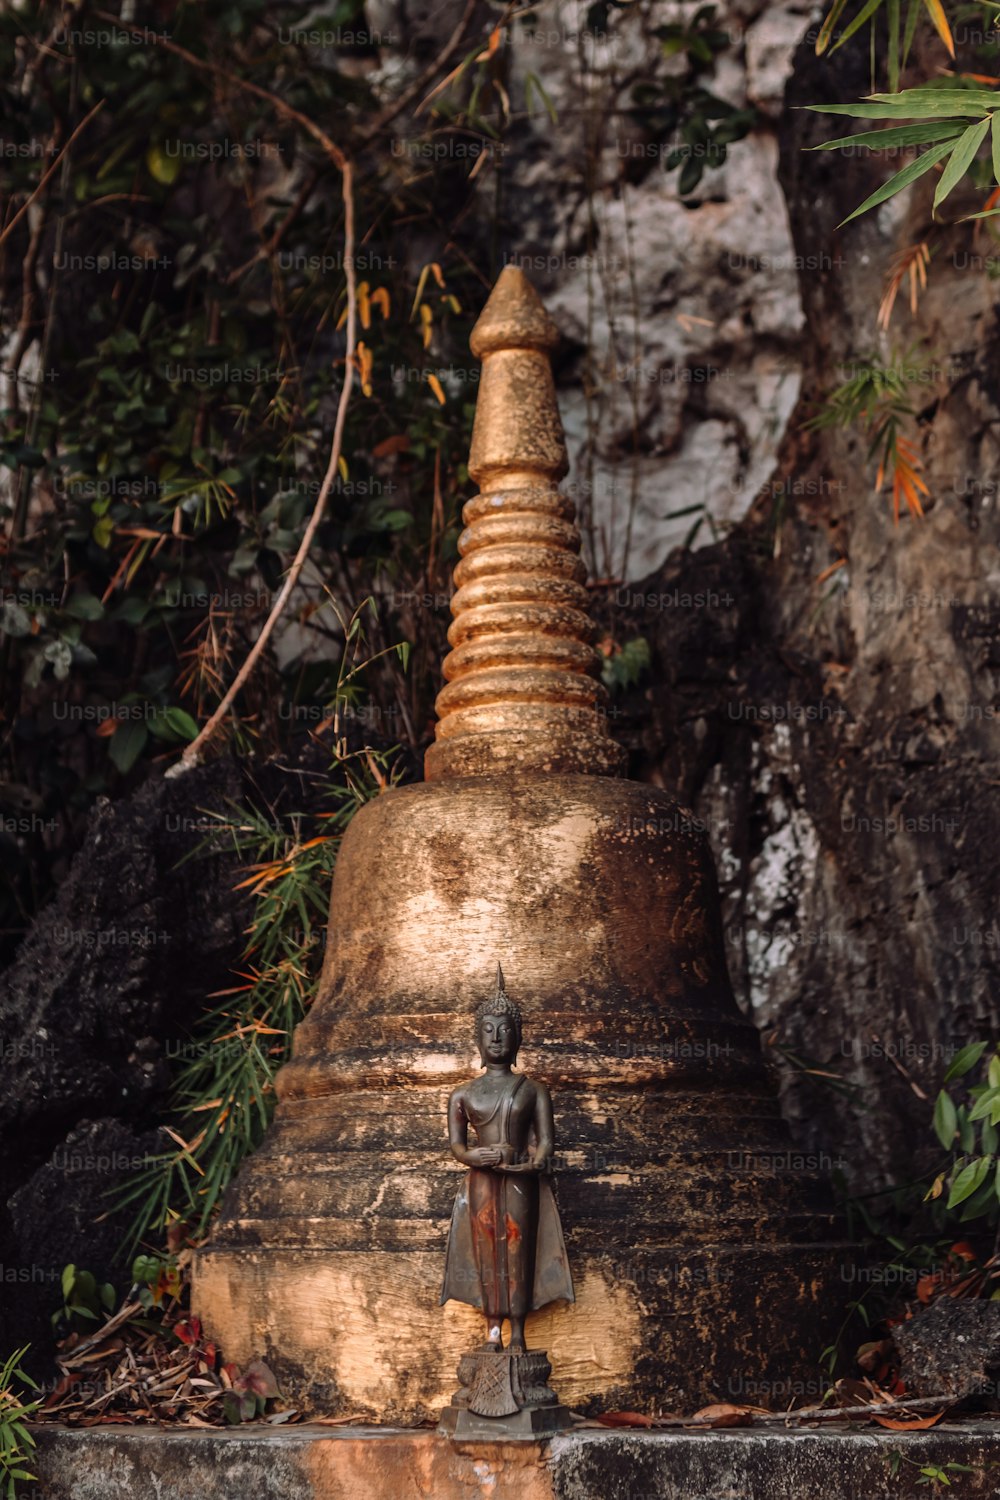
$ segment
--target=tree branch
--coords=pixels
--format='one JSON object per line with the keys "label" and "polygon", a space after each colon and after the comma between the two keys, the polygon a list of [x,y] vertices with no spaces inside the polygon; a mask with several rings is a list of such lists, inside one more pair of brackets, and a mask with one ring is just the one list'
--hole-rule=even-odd
{"label": "tree branch", "polygon": [[101,99],[75,128],[56,158],[18,211],[0,233],[0,246],[5,241],[59,167],[75,141],[91,120],[103,107],[107,100]]}
{"label": "tree branch", "polygon": [[356,347],[356,276],[354,264],[355,241],[352,166],[346,158],[342,158],[342,191],[345,224],[344,259],[347,287],[347,310],[345,368],[327,467],[314,508],[293,561],[259,635],[222,700],[194,740],[187,746],[180,759],[166,774],[173,778],[200,764],[207,746],[216,733],[252,672],[286,607],[304,566],[317,530],[323,518],[331,490],[337,475],[350,396],[353,384]]}

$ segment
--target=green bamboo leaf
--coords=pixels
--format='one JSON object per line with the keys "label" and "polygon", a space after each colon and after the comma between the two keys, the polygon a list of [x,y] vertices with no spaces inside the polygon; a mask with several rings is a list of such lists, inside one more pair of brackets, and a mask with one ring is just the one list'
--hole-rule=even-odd
{"label": "green bamboo leaf", "polygon": [[869,18],[873,16],[882,4],[882,0],[868,0],[842,32],[831,49],[831,54],[852,37]]}
{"label": "green bamboo leaf", "polygon": [[958,121],[927,121],[919,123],[886,127],[871,131],[865,131],[826,142],[808,149],[813,150],[830,150],[851,146],[866,146],[876,150],[891,146],[922,144],[958,137],[964,127]]}
{"label": "green bamboo leaf", "polygon": [[894,175],[871,195],[837,226],[840,227],[893,196],[925,173],[953,149],[949,141],[931,147],[913,162]]}
{"label": "green bamboo leaf", "polygon": [[935,189],[933,207],[935,211],[962,179],[973,161],[990,127],[991,119],[988,117],[966,129],[952,150],[949,160]]}
{"label": "green bamboo leaf", "polygon": [[947,1204],[949,1211],[972,1196],[980,1187],[991,1164],[991,1158],[983,1157],[970,1163],[960,1171],[954,1180]]}
{"label": "green bamboo leaf", "polygon": [[846,0],[834,0],[829,13],[823,23],[816,41],[815,50],[817,56],[822,55],[828,46],[834,28],[846,4]]}
{"label": "green bamboo leaf", "polygon": [[896,92],[899,86],[900,66],[900,0],[887,0],[888,54],[888,71],[890,91]]}
{"label": "green bamboo leaf", "polygon": [[946,101],[946,106],[958,101],[978,105],[984,111],[993,110],[1000,102],[1000,90],[980,87],[968,87],[959,80],[950,80],[941,84],[923,84],[895,93],[874,92],[864,97],[869,101],[892,104],[897,103],[904,107],[910,104],[917,104],[936,99]]}
{"label": "green bamboo leaf", "polygon": [[921,11],[922,0],[909,0],[904,33],[902,67],[905,68],[910,53]]}
{"label": "green bamboo leaf", "polygon": [[967,1074],[980,1060],[988,1045],[985,1041],[967,1045],[958,1051],[952,1061],[944,1077],[944,1084],[948,1083]]}
{"label": "green bamboo leaf", "polygon": [[858,118],[908,119],[978,118],[1000,106],[1000,91],[958,86],[940,87],[924,85],[893,93],[871,93],[861,100],[846,104],[829,104],[804,106],[814,112],[844,114]]}
{"label": "green bamboo leaf", "polygon": [[1000,185],[1000,110],[991,115],[991,130],[992,164],[995,181]]}
{"label": "green bamboo leaf", "polygon": [[970,1121],[976,1121],[989,1115],[991,1111],[1000,1099],[1000,1090],[990,1088],[981,1091],[969,1115]]}
{"label": "green bamboo leaf", "polygon": [[933,1128],[942,1146],[946,1149],[950,1149],[954,1141],[957,1125],[957,1116],[954,1102],[946,1091],[940,1091],[935,1104],[933,1116]]}
{"label": "green bamboo leaf", "polygon": [[[905,92],[890,97],[897,102],[889,103],[884,100],[869,99],[849,104],[829,104],[804,106],[812,112],[840,115],[861,119],[957,119],[965,117],[980,118],[987,112],[987,106],[939,91],[929,98],[907,101],[905,105],[898,102],[904,99]],[[964,97],[971,91],[962,91]]]}

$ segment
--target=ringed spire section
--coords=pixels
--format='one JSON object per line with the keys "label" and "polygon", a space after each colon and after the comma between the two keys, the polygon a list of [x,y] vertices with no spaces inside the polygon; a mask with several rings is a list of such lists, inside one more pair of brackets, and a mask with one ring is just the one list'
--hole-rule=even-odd
{"label": "ringed spire section", "polygon": [[530,283],[518,267],[505,267],[472,333],[469,346],[483,365],[468,468],[481,493],[465,504],[448,641],[452,648],[442,664],[446,685],[438,696],[436,736],[424,759],[426,780],[495,774],[502,771],[621,775],[626,755],[609,734],[606,715],[607,692],[599,680],[600,669],[573,501],[556,488],[569,467],[550,363],[559,332]]}

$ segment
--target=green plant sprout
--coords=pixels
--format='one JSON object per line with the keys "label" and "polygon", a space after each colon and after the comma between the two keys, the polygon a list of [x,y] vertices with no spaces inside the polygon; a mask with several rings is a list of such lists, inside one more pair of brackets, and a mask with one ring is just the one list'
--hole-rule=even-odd
{"label": "green plant sprout", "polygon": [[241,805],[208,814],[217,826],[193,853],[218,850],[221,839],[229,842],[248,872],[238,888],[249,890],[254,906],[235,986],[208,998],[219,1002],[206,1011],[192,1040],[191,1055],[174,1077],[169,1104],[175,1123],[162,1126],[176,1148],[157,1154],[114,1198],[116,1208],[135,1208],[124,1249],[131,1255],[146,1234],[159,1234],[169,1223],[183,1220],[194,1238],[204,1234],[240,1161],[260,1144],[274,1110],[274,1077],[289,1055],[293,1032],[307,1011],[320,969],[333,866],[341,837],[355,811],[396,781],[395,749],[351,748],[343,729],[344,712],[359,700],[362,673],[389,651],[405,665],[409,652],[405,643],[368,655],[364,621],[375,618],[374,600],[367,599],[346,619],[331,602],[342,628],[343,646],[330,713],[334,751],[331,812],[291,815],[287,828],[256,808]]}
{"label": "green plant sprout", "polygon": [[15,1351],[0,1367],[0,1486],[5,1500],[16,1500],[18,1482],[33,1482],[37,1478],[25,1467],[30,1461],[30,1452],[35,1446],[35,1441],[26,1424],[38,1408],[38,1401],[26,1402],[14,1388],[16,1381],[36,1391],[37,1385],[19,1366],[28,1349],[26,1345]]}

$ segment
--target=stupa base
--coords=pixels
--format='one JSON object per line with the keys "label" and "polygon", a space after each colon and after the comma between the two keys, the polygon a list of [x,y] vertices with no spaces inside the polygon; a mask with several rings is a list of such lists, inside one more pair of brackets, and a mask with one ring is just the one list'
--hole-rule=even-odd
{"label": "stupa base", "polygon": [[[841,1328],[852,1270],[843,1246],[784,1244],[760,1246],[679,1246],[628,1261],[580,1255],[575,1258],[576,1304],[555,1304],[527,1319],[527,1343],[547,1349],[559,1398],[570,1409],[589,1415],[609,1410],[688,1411],[714,1401],[783,1406],[819,1400],[826,1386],[818,1356]],[[482,1314],[458,1302],[439,1308],[440,1252],[334,1252],[273,1246],[215,1246],[198,1255],[196,1298],[209,1334],[240,1367],[259,1355],[273,1368],[284,1396],[305,1412],[416,1426],[435,1420],[453,1399],[456,1366],[482,1336]]]}
{"label": "stupa base", "polygon": [[330,947],[319,993],[277,1081],[278,1108],[266,1141],[244,1163],[195,1267],[194,1308],[229,1360],[264,1356],[302,1409],[412,1425],[431,1421],[449,1401],[460,1356],[482,1340],[482,1316],[459,1300],[439,1306],[449,1225],[461,1173],[446,1146],[448,1094],[475,1069],[471,1016],[500,963],[528,1021],[523,1070],[552,1088],[558,1140],[553,1180],[577,1297],[574,1305],[552,1304],[528,1320],[528,1344],[549,1349],[560,1399],[574,1411],[688,1409],[794,1380],[784,1400],[818,1395],[818,1361],[853,1295],[851,1254],[816,1160],[793,1150],[752,1023],[737,1010],[725,969],[714,874],[707,840],[690,815],[653,787],[589,776],[499,777],[425,783],[389,791],[359,811],[344,836],[334,878]]}

